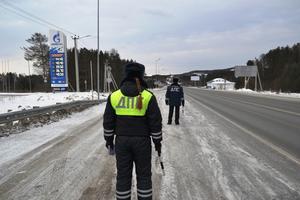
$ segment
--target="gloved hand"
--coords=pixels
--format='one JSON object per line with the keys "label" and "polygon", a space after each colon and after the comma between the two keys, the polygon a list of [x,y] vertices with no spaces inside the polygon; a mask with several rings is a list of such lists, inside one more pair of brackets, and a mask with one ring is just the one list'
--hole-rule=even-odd
{"label": "gloved hand", "polygon": [[181,103],[184,108],[185,102],[183,99]]}
{"label": "gloved hand", "polygon": [[162,147],[161,142],[156,143],[153,145],[155,145],[155,149],[158,153],[160,156],[161,152],[161,145]]}
{"label": "gloved hand", "polygon": [[169,105],[169,101],[167,100],[165,100],[166,105]]}
{"label": "gloved hand", "polygon": [[108,150],[109,155],[115,155],[114,143],[112,141],[110,142],[107,141],[106,143],[106,147]]}
{"label": "gloved hand", "polygon": [[108,150],[110,149],[108,148],[114,149],[114,145],[113,141],[111,141],[107,140],[106,143],[106,145],[105,145]]}

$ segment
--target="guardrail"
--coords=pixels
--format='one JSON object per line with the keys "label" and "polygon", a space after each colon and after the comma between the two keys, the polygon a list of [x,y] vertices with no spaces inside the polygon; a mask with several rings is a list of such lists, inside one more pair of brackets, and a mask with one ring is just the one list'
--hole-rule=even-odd
{"label": "guardrail", "polygon": [[0,114],[0,124],[4,124],[11,123],[15,121],[31,118],[32,118],[43,115],[50,114],[54,112],[66,110],[69,110],[73,108],[82,108],[92,106],[107,101],[105,100],[88,100],[84,101],[77,101],[66,103],[58,103],[55,105],[48,106],[35,108],[27,110],[22,111],[18,111],[2,114]]}

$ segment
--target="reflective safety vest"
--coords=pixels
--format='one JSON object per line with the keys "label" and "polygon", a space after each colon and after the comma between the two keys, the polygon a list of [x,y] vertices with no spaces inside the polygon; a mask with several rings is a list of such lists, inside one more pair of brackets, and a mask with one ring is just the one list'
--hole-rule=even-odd
{"label": "reflective safety vest", "polygon": [[148,106],[149,103],[152,96],[153,95],[149,91],[145,90],[141,93],[142,99],[142,109],[137,109],[137,104],[138,96],[133,97],[129,97],[122,94],[121,90],[120,89],[112,93],[110,98],[111,104],[114,109],[116,113],[116,115],[129,116],[145,116]]}

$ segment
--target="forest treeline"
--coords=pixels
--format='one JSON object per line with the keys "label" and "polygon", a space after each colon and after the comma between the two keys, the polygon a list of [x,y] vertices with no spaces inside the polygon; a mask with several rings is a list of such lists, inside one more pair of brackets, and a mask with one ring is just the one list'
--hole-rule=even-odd
{"label": "forest treeline", "polygon": [[[10,73],[4,74],[0,74],[0,92],[26,92],[30,91],[30,81],[31,83],[31,91],[33,92],[52,91],[50,84],[50,76],[48,72],[46,72],[46,81],[45,83],[44,73],[39,74],[41,75],[34,74],[30,76],[23,74]],[[92,86],[91,81],[91,72],[93,78],[93,89],[97,91],[97,50],[83,48],[78,50],[79,80],[80,78],[80,91],[90,91]],[[112,73],[117,83],[120,84],[124,72],[123,67],[126,63],[134,61],[132,60],[121,59],[119,54],[116,50],[112,49],[111,51],[100,51],[99,57],[100,57],[99,63],[100,87],[101,92],[103,88],[103,81],[104,65],[106,60],[112,68]],[[68,73],[69,91],[76,91],[75,72],[75,64],[74,49],[67,49],[68,67]],[[92,64],[92,71],[91,71],[90,64]]]}
{"label": "forest treeline", "polygon": [[[271,50],[265,54],[263,54],[258,58],[251,60],[256,66],[257,64],[262,83],[263,89],[272,91],[281,92],[300,92],[300,42],[292,46],[280,47]],[[211,80],[215,78],[224,78],[228,80],[236,83],[236,88],[244,88],[244,78],[238,78],[234,77],[234,72],[231,67],[227,69],[211,71],[206,78],[206,82]],[[254,89],[255,86],[254,79],[251,79],[247,88]]]}
{"label": "forest treeline", "polygon": [[261,55],[259,59],[256,59],[256,63],[259,69],[265,90],[271,90],[289,92],[300,92],[300,42],[290,47],[289,46],[283,47],[279,47],[275,49],[271,50],[267,53]]}

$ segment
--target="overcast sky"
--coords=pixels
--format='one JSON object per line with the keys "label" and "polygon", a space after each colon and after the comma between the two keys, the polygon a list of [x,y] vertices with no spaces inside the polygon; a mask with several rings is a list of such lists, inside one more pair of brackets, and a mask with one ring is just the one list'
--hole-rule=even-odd
{"label": "overcast sky", "polygon": [[[100,0],[100,48],[104,50],[117,49],[122,58],[132,59],[145,64],[147,74],[156,74],[155,60],[161,58],[158,62],[159,72],[164,74],[184,72],[199,69],[208,69],[225,68],[246,63],[248,59],[252,59],[278,46],[292,45],[300,41],[300,0],[294,0],[181,0]],[[79,47],[96,48],[97,22],[97,0],[0,0],[0,60],[10,60],[10,71],[27,72],[27,64],[23,58],[23,51],[19,48],[27,45],[25,41],[33,32],[39,32],[48,35],[49,27],[38,24],[10,12],[2,7],[9,2],[33,14],[81,36],[92,35],[92,37],[80,40]],[[68,33],[68,47],[74,46]]]}

